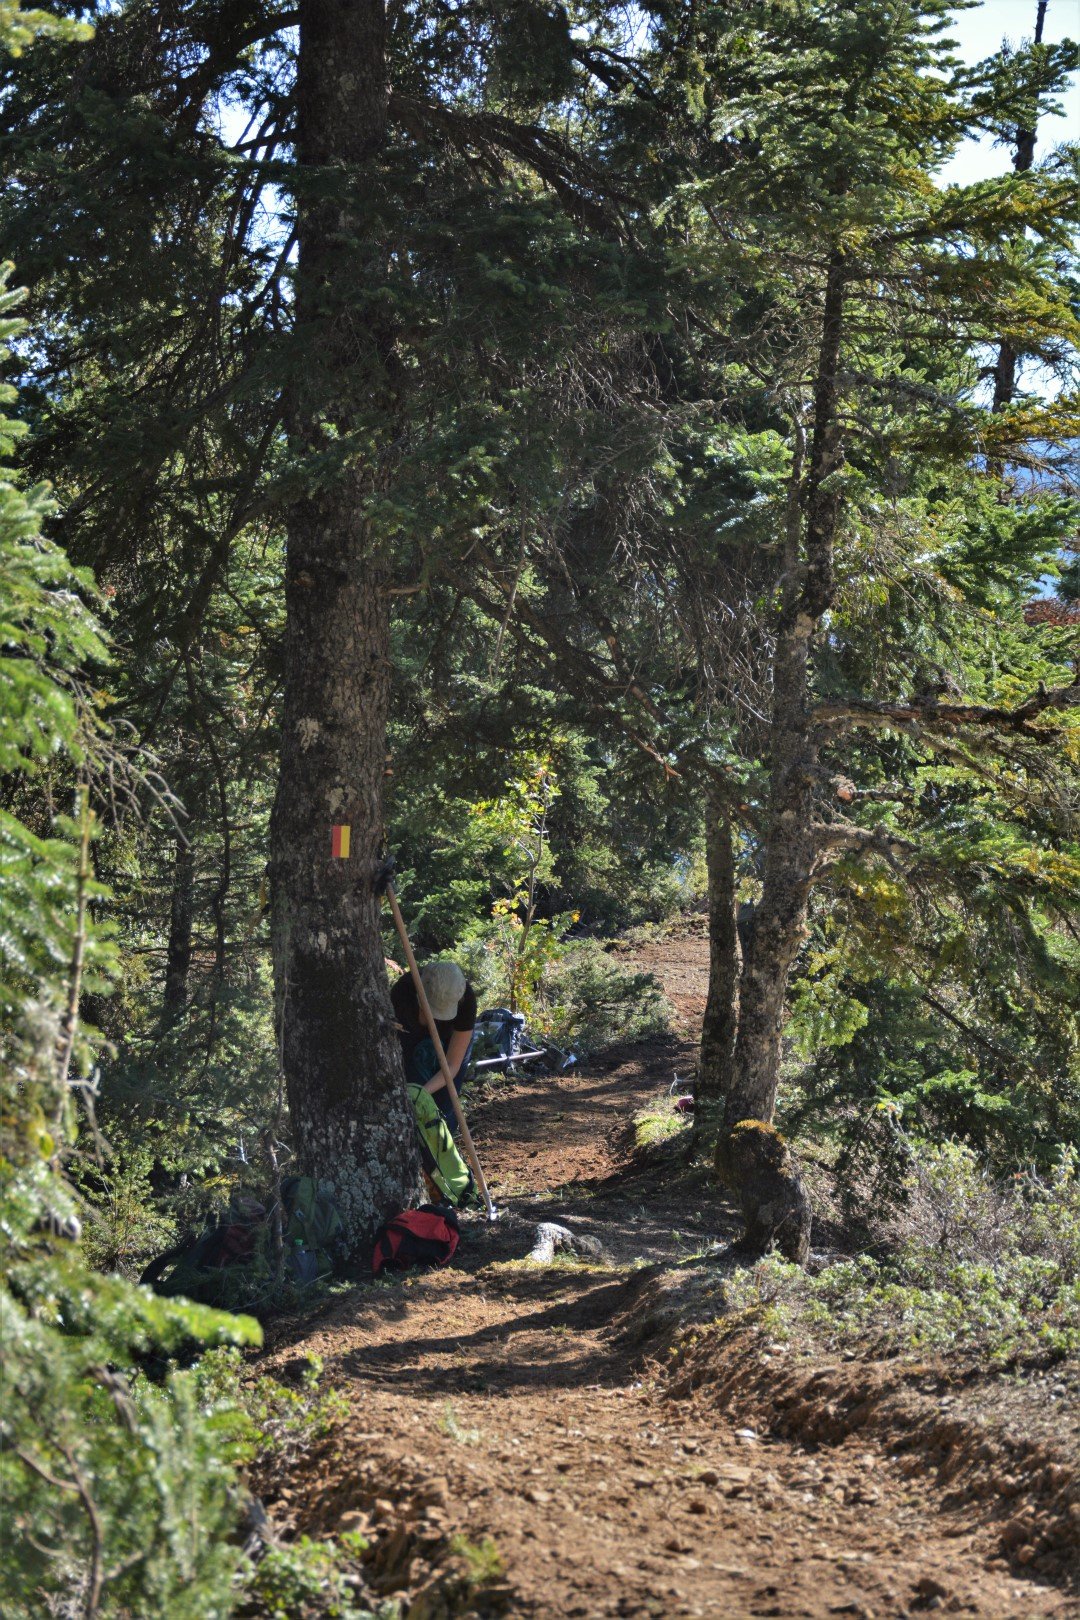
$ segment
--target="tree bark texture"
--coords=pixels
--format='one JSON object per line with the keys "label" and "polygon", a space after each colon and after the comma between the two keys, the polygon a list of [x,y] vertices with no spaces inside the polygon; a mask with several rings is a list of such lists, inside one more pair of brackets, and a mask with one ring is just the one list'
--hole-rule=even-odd
{"label": "tree bark texture", "polygon": [[772,1120],[775,1105],[789,973],[804,937],[815,850],[812,828],[812,774],[817,755],[807,716],[808,632],[804,624],[796,623],[779,634],[773,675],[772,773],[768,827],[766,831],[763,889],[749,936],[740,983],[738,1029],[724,1119],[727,1132],[743,1119]]}
{"label": "tree bark texture", "polygon": [[737,916],[736,873],[731,823],[725,806],[714,792],[709,795],[706,808],[706,857],[708,888],[709,973],[707,1000],[703,1021],[695,1095],[694,1148],[714,1143],[723,1119],[726,1096],[730,1086],[737,1027],[741,954]]}
{"label": "tree bark texture", "polygon": [[805,935],[808,900],[816,873],[819,853],[814,832],[814,787],[819,748],[810,710],[810,651],[813,638],[832,601],[834,542],[841,501],[835,478],[844,458],[838,418],[838,381],[845,285],[844,259],[837,253],[831,258],[827,272],[814,399],[814,428],[805,489],[801,490],[799,464],[793,469],[791,502],[785,548],[785,579],[774,660],[771,705],[771,777],[762,892],[743,962],[732,1084],[725,1107],[725,1132],[747,1118],[770,1122],[774,1114],[789,973]]}
{"label": "tree bark texture", "polygon": [[[354,1249],[368,1242],[388,1214],[413,1201],[419,1178],[413,1122],[405,1088],[385,969],[373,876],[382,854],[382,792],[390,682],[388,601],[377,542],[367,514],[376,474],[363,458],[339,457],[341,439],[381,391],[380,336],[356,305],[357,264],[376,263],[380,244],[366,242],[356,200],[384,139],[388,94],[383,0],[301,0],[299,9],[297,349],[302,356],[289,403],[293,454],[324,465],[287,512],[285,676],[280,773],[271,831],[274,965],[281,1056],[300,1167],[331,1183]],[[332,854],[332,829],[339,824],[351,829],[348,858]]]}
{"label": "tree bark texture", "polygon": [[784,582],[774,658],[771,706],[771,775],[762,890],[744,956],[732,1080],[716,1152],[716,1166],[721,1179],[738,1194],[745,1219],[744,1252],[760,1253],[776,1242],[786,1256],[801,1263],[809,1253],[812,1209],[790,1148],[771,1124],[775,1108],[790,970],[805,936],[808,904],[821,856],[814,827],[814,793],[819,747],[809,704],[812,641],[832,601],[834,544],[841,500],[836,477],[844,457],[839,421],[839,375],[846,273],[841,254],[833,253],[827,270],[814,397],[813,439],[804,485],[799,446],[793,467],[784,560]]}
{"label": "tree bark texture", "polygon": [[756,1258],[775,1246],[785,1258],[803,1266],[809,1258],[812,1217],[810,1202],[796,1161],[786,1140],[770,1123],[744,1119],[722,1143],[723,1163],[727,1180],[737,1191],[744,1219],[744,1235],[734,1247],[735,1252]]}

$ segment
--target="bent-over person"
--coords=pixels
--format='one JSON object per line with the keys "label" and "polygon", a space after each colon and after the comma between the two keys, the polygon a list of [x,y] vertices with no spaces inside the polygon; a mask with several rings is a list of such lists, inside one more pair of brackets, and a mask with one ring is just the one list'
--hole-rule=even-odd
{"label": "bent-over person", "polygon": [[[461,968],[454,961],[440,960],[425,965],[420,976],[455,1085],[459,1089],[469,1062],[477,1013],[476,995]],[[410,974],[404,972],[390,990],[408,1083],[422,1086],[432,1095],[452,1132],[457,1129],[457,1121],[431,1037],[422,1017],[415,985]]]}

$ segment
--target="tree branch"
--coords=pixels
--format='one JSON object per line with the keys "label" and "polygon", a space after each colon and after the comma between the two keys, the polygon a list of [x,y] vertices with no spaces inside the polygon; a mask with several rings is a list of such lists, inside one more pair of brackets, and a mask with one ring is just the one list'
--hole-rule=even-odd
{"label": "tree branch", "polygon": [[1055,733],[1048,728],[1035,726],[1031,722],[1046,711],[1080,706],[1080,680],[1069,685],[1053,688],[1042,687],[1015,708],[928,700],[889,704],[860,699],[818,705],[813,712],[813,722],[821,728],[829,730],[857,726],[943,728],[948,730],[971,725],[1019,732],[1036,740],[1049,741]]}
{"label": "tree branch", "polygon": [[389,103],[389,114],[415,137],[440,138],[465,155],[471,154],[494,173],[504,174],[508,157],[526,163],[544,183],[550,186],[571,214],[595,226],[611,226],[621,219],[615,204],[626,200],[611,181],[550,132],[537,125],[524,124],[503,115],[487,112],[465,112],[392,90]]}
{"label": "tree branch", "polygon": [[845,821],[813,824],[812,831],[817,848],[823,855],[833,851],[876,855],[884,859],[896,871],[902,870],[900,856],[914,854],[918,847],[915,843],[885,828],[865,829]]}

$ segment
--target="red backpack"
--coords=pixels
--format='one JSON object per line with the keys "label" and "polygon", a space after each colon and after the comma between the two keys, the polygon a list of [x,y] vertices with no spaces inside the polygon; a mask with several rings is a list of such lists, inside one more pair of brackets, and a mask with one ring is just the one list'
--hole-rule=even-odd
{"label": "red backpack", "polygon": [[440,1267],[448,1263],[458,1246],[460,1234],[456,1214],[449,1204],[432,1205],[428,1204],[417,1209],[404,1211],[394,1217],[383,1227],[376,1240],[372,1261],[373,1272],[377,1277],[383,1269],[402,1270],[418,1265]]}

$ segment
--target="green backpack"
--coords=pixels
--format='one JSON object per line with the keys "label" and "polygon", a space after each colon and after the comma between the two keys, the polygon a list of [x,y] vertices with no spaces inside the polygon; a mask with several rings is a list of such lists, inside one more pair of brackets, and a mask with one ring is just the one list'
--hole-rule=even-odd
{"label": "green backpack", "polygon": [[[232,1196],[228,1211],[193,1241],[178,1245],[150,1262],[139,1280],[165,1297],[183,1297],[223,1309],[255,1311],[275,1298],[276,1284],[270,1211],[257,1198],[239,1188]],[[335,1251],[339,1248],[344,1229],[340,1214],[330,1198],[309,1176],[292,1176],[281,1182],[284,1283],[297,1294],[333,1272]]]}
{"label": "green backpack", "polygon": [[288,1217],[282,1233],[286,1251],[295,1250],[301,1246],[316,1256],[319,1276],[328,1275],[333,1269],[333,1256],[344,1236],[344,1224],[337,1208],[328,1193],[322,1190],[310,1176],[294,1176],[285,1179],[281,1185],[283,1213]]}
{"label": "green backpack", "polygon": [[436,1187],[451,1204],[461,1207],[478,1207],[481,1203],[472,1173],[456,1147],[450,1131],[432,1095],[421,1086],[409,1085],[408,1090],[418,1130],[423,1168]]}

